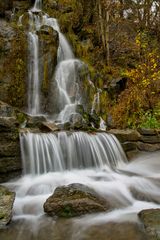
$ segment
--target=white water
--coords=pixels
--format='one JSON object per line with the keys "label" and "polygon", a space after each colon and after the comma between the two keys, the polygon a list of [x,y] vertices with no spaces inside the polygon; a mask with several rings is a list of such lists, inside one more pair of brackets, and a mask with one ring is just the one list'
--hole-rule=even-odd
{"label": "white water", "polygon": [[41,11],[42,9],[42,0],[35,0],[35,3],[32,9],[32,11]]}
{"label": "white water", "polygon": [[[34,7],[28,11],[29,17],[29,24],[30,24],[28,36],[29,42],[29,61],[28,73],[29,71],[28,80],[28,113],[31,115],[40,115],[41,113],[40,104],[41,106],[40,91],[41,81],[39,71],[39,40],[37,32],[41,27],[41,26],[46,25],[51,27],[58,32],[59,38],[59,45],[57,57],[57,65],[55,75],[55,79],[57,83],[58,88],[59,96],[56,100],[60,110],[59,114],[53,120],[59,121],[63,123],[69,121],[72,114],[76,113],[76,106],[80,101],[80,97],[78,94],[78,84],[77,82],[79,78],[77,67],[82,66],[82,62],[74,58],[73,52],[65,36],[61,33],[60,28],[56,19],[54,18],[50,18],[47,14],[42,14],[41,18],[37,13],[37,11],[40,12],[42,8],[42,3],[40,0],[36,0]],[[19,19],[18,25],[22,25],[22,21],[23,15]],[[54,96],[53,97],[53,101],[55,101]]]}
{"label": "white water", "polygon": [[95,93],[92,105],[91,114],[93,114],[95,112],[99,112],[100,108],[100,94],[102,90],[100,89],[98,89],[96,95]]}
{"label": "white water", "polygon": [[62,172],[66,170],[79,169],[93,168],[102,169],[114,168],[123,165],[124,161],[126,161],[125,155],[120,145],[115,136],[106,134],[106,133],[89,134],[82,132],[74,132],[72,133],[60,132],[55,134],[36,134],[28,133],[20,135],[21,145],[21,149],[23,160],[23,165],[24,173],[27,174],[28,173],[33,175],[37,174],[41,174],[49,172]]}
{"label": "white water", "polygon": [[[41,21],[39,16],[34,14],[31,10],[28,11],[29,19],[29,23],[28,42],[28,53],[29,51],[28,58],[28,108],[27,112],[31,115],[35,116],[40,114],[41,113],[40,106],[40,86],[39,65],[39,39],[36,31],[39,30],[39,29],[41,25]],[[22,22],[23,14],[19,19],[19,24],[23,23]]]}
{"label": "white water", "polygon": [[72,50],[68,42],[63,34],[61,33],[57,20],[53,18],[49,18],[46,14],[43,18],[44,24],[45,24],[52,27],[52,28],[58,32],[59,36],[59,43],[58,56],[58,60],[57,58],[58,63],[55,74],[55,79],[57,83],[59,94],[58,105],[60,108],[60,112],[55,120],[56,120],[63,123],[69,121],[72,114],[76,113],[76,106],[80,101],[80,97],[78,94],[78,84],[79,74],[77,68],[82,66],[82,62],[80,60],[76,59],[75,58]]}
{"label": "white water", "polygon": [[[29,63],[28,87],[28,110],[29,114],[34,115],[38,115],[40,112],[40,90],[39,71],[38,55],[39,47],[39,42],[37,34],[33,32],[29,32],[28,34],[29,44],[29,52],[30,57],[29,61],[30,65]],[[30,60],[33,59],[32,61]]]}
{"label": "white water", "polygon": [[[99,163],[99,167],[86,168],[88,167],[83,164],[83,169],[75,169],[60,171],[50,172],[39,175],[28,174],[14,182],[6,184],[7,186],[16,191],[16,198],[14,206],[14,210],[13,221],[20,220],[26,220],[29,227],[29,232],[34,232],[36,240],[36,234],[41,229],[37,226],[46,223],[47,225],[47,218],[44,219],[43,205],[46,199],[52,194],[56,187],[73,183],[79,183],[84,184],[94,189],[95,191],[112,204],[113,210],[103,213],[83,216],[79,218],[72,219],[72,239],[79,239],[78,235],[81,236],[88,227],[97,224],[112,222],[138,222],[137,213],[143,209],[160,207],[160,172],[160,155],[158,151],[157,153],[142,156],[136,159],[132,163],[123,162],[121,158],[116,162],[117,166],[115,168],[115,162],[111,168],[110,161],[109,166],[107,161],[103,164]],[[62,136],[63,142],[58,146],[67,152],[70,147],[70,140],[65,139],[66,136]],[[58,138],[53,139],[45,135],[42,137],[48,146],[48,149],[51,144],[50,140],[56,147]],[[96,145],[98,140],[99,136],[88,136],[91,145]],[[78,132],[76,136],[76,141],[83,145],[82,140],[86,141]],[[78,154],[86,155],[85,159],[88,160],[88,147],[86,154],[80,147]],[[35,152],[32,156],[32,161],[39,161]],[[54,161],[64,161],[55,156],[58,153],[53,153]],[[26,140],[33,142],[33,137],[31,134]],[[19,235],[19,239],[23,239],[23,230]],[[38,147],[41,153],[41,144],[41,142]],[[102,138],[105,138],[104,134],[100,134]],[[36,139],[36,141],[42,141],[42,139]],[[35,169],[31,167],[31,171],[35,171]],[[44,144],[42,148],[47,148]],[[112,146],[115,147],[113,140]],[[72,154],[72,152],[68,152],[67,154]],[[25,134],[23,138],[27,138]],[[53,232],[49,227],[49,231]],[[139,198],[140,195],[143,199]]]}

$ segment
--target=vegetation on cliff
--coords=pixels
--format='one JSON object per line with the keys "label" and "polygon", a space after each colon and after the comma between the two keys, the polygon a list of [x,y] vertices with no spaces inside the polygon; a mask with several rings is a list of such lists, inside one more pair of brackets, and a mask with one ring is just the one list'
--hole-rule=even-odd
{"label": "vegetation on cliff", "polygon": [[[159,69],[160,65],[159,61],[160,51],[159,43],[160,37],[160,29],[159,25],[160,17],[160,4],[158,0],[143,0],[137,1],[129,0],[86,0],[43,0],[43,10],[53,17],[57,18],[60,24],[61,29],[71,43],[76,57],[81,59],[88,65],[90,72],[90,77],[96,87],[101,89],[100,99],[101,101],[98,112],[109,125],[122,128],[131,127],[129,128],[142,127],[156,128],[160,127],[160,102],[159,98],[160,92],[160,73]],[[21,108],[26,105],[26,95],[27,55],[27,39],[25,33],[25,29],[17,26],[18,17],[27,11],[26,9],[32,6],[35,1],[25,0],[24,3],[20,1],[10,1],[13,3],[4,7],[0,5],[1,9],[1,17],[8,16],[5,10],[9,10],[11,6],[15,8],[13,21],[4,24],[1,19],[0,44],[0,64],[1,66],[0,75],[1,87],[0,85],[1,100],[5,101],[13,105]],[[42,94],[47,95],[49,75],[53,74],[53,69],[49,68],[47,64],[44,64],[44,80],[42,84]]]}
{"label": "vegetation on cliff", "polygon": [[74,49],[76,56],[80,58],[88,64],[91,74],[91,79],[97,87],[102,89],[101,102],[101,108],[100,112],[106,121],[110,117],[113,126],[122,128],[129,127],[135,127],[142,126],[155,128],[160,127],[160,102],[159,98],[160,90],[160,83],[159,60],[160,49],[158,44],[160,36],[159,20],[160,12],[160,5],[159,1],[136,1],[114,0],[116,1],[93,0],[86,1],[82,0],[78,1],[72,0],[67,1],[63,0],[52,1],[50,0],[44,0],[44,9],[51,15],[58,18],[62,31],[66,34]]}

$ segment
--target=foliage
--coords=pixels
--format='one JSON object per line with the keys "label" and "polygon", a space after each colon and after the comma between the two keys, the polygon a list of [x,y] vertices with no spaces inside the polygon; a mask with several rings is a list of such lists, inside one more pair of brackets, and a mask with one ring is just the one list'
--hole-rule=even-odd
{"label": "foliage", "polygon": [[[119,97],[118,103],[113,107],[113,114],[116,125],[120,126],[129,127],[135,127],[139,125],[143,122],[145,118],[141,117],[144,111],[153,111],[155,107],[159,104],[160,84],[160,69],[159,56],[155,50],[154,52],[146,53],[143,62],[137,65],[136,69],[126,70],[126,76],[128,79],[128,83],[127,88]],[[155,116],[148,114],[147,113],[146,117],[152,121],[157,121]]]}

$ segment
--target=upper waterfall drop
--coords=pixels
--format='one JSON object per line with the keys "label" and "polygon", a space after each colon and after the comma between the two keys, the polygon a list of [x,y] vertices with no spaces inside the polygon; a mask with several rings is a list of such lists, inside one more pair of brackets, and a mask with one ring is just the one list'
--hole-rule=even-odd
{"label": "upper waterfall drop", "polygon": [[41,11],[42,9],[42,0],[35,0],[34,7],[33,5],[32,11]]}
{"label": "upper waterfall drop", "polygon": [[[77,65],[81,66],[83,64],[77,58],[76,60],[71,47],[67,40],[60,30],[60,28],[56,19],[50,17],[46,14],[41,12],[42,6],[42,1],[36,0],[34,6],[28,11],[29,19],[28,45],[29,47],[28,70],[28,114],[35,116],[43,114],[43,111],[41,105],[41,87],[42,81],[40,71],[41,68],[39,60],[39,53],[41,50],[39,44],[39,37],[38,32],[42,26],[48,26],[58,33],[59,39],[59,46],[57,52],[57,65],[54,78],[57,83],[58,91],[57,103],[58,105],[59,111],[52,120],[59,121],[63,123],[70,120],[70,116],[76,112],[76,106],[80,101],[80,97],[77,99],[78,93],[77,79],[79,79],[77,68]],[[23,15],[21,16],[18,22],[22,22]],[[55,101],[54,96],[52,101]],[[73,97],[73,93],[76,95]]]}

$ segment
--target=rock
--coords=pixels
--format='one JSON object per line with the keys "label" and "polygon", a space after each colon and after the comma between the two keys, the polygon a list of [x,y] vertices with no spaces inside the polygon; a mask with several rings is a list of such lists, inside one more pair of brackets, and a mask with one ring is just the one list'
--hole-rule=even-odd
{"label": "rock", "polygon": [[75,129],[78,129],[83,128],[83,118],[81,114],[77,113],[74,113],[76,114],[72,114],[70,117],[70,120],[69,120],[71,123],[71,127]]}
{"label": "rock", "polygon": [[42,122],[42,125],[40,126],[40,130],[44,132],[54,132],[59,130],[59,129],[55,123],[49,122]]}
{"label": "rock", "polygon": [[15,198],[15,193],[10,191],[5,187],[4,186],[0,186],[0,228],[2,228],[6,225],[11,221],[12,213],[12,209]]}
{"label": "rock", "polygon": [[148,135],[150,136],[144,135],[141,136],[141,141],[145,143],[150,143],[155,144],[156,143],[160,143],[160,135],[154,135],[152,136]]}
{"label": "rock", "polygon": [[53,27],[43,25],[37,33],[39,37],[39,54],[40,74],[40,78],[42,82],[41,85],[41,96],[42,108],[42,112],[48,113],[50,115],[55,114],[58,110],[59,112],[59,107],[57,103],[58,95],[58,91],[57,84],[54,77],[55,68],[57,64],[57,54],[59,43],[59,36],[57,31],[53,30]]}
{"label": "rock", "polygon": [[144,151],[153,152],[159,150],[160,150],[160,142],[158,145],[158,143],[156,144],[152,144],[140,142],[137,142],[137,146],[140,151]]}
{"label": "rock", "polygon": [[139,132],[135,130],[128,130],[130,129],[122,130],[116,129],[112,129],[108,131],[110,133],[115,135],[121,143],[129,141],[133,141],[135,142],[139,140],[140,140],[141,136]]}
{"label": "rock", "polygon": [[160,209],[147,209],[142,211],[138,214],[138,215],[142,222],[143,222],[144,226],[144,227],[149,238],[149,240],[160,240]]}
{"label": "rock", "polygon": [[137,129],[140,134],[142,135],[146,135],[150,136],[157,135],[157,134],[159,131],[160,130],[152,129],[140,128],[138,129]]}
{"label": "rock", "polygon": [[96,112],[95,111],[91,114],[89,114],[89,119],[90,123],[93,123],[91,124],[95,127],[93,128],[99,129],[100,125],[100,118]]}
{"label": "rock", "polygon": [[52,196],[49,197],[44,204],[44,210],[48,215],[53,216],[55,215],[59,217],[73,217],[91,213],[102,212],[106,211],[110,208],[110,204],[108,203],[103,199],[92,189],[84,185],[80,184],[71,184],[67,186],[65,186],[57,187]]}
{"label": "rock", "polygon": [[126,152],[126,154],[128,161],[131,161],[136,158],[139,154],[139,152],[137,148],[136,150],[134,150]]}
{"label": "rock", "polygon": [[18,118],[17,120],[17,114],[18,114],[15,109],[7,104],[0,102],[0,111],[1,115],[0,120],[0,168],[0,182],[4,182],[10,180],[15,177],[19,176],[21,173],[22,168],[20,152],[19,134],[19,130],[18,130],[20,122]]}
{"label": "rock", "polygon": [[19,125],[19,124],[16,119],[15,117],[0,117],[0,132],[7,132],[14,131]]}
{"label": "rock", "polygon": [[42,126],[42,122],[43,124],[46,120],[47,119],[43,116],[28,116],[27,122],[26,125],[27,128],[38,128]]}
{"label": "rock", "polygon": [[133,151],[137,149],[137,143],[133,142],[124,142],[126,143],[122,143],[123,150],[126,152],[131,151]]}
{"label": "rock", "polygon": [[14,115],[14,111],[13,107],[12,107],[9,105],[1,101],[0,102],[0,117],[12,117]]}
{"label": "rock", "polygon": [[[2,19],[0,22],[0,100],[8,103],[14,106],[21,108],[26,104],[26,85],[27,61],[27,40],[26,33],[16,25],[8,22]],[[7,65],[7,70],[5,69]]]}

